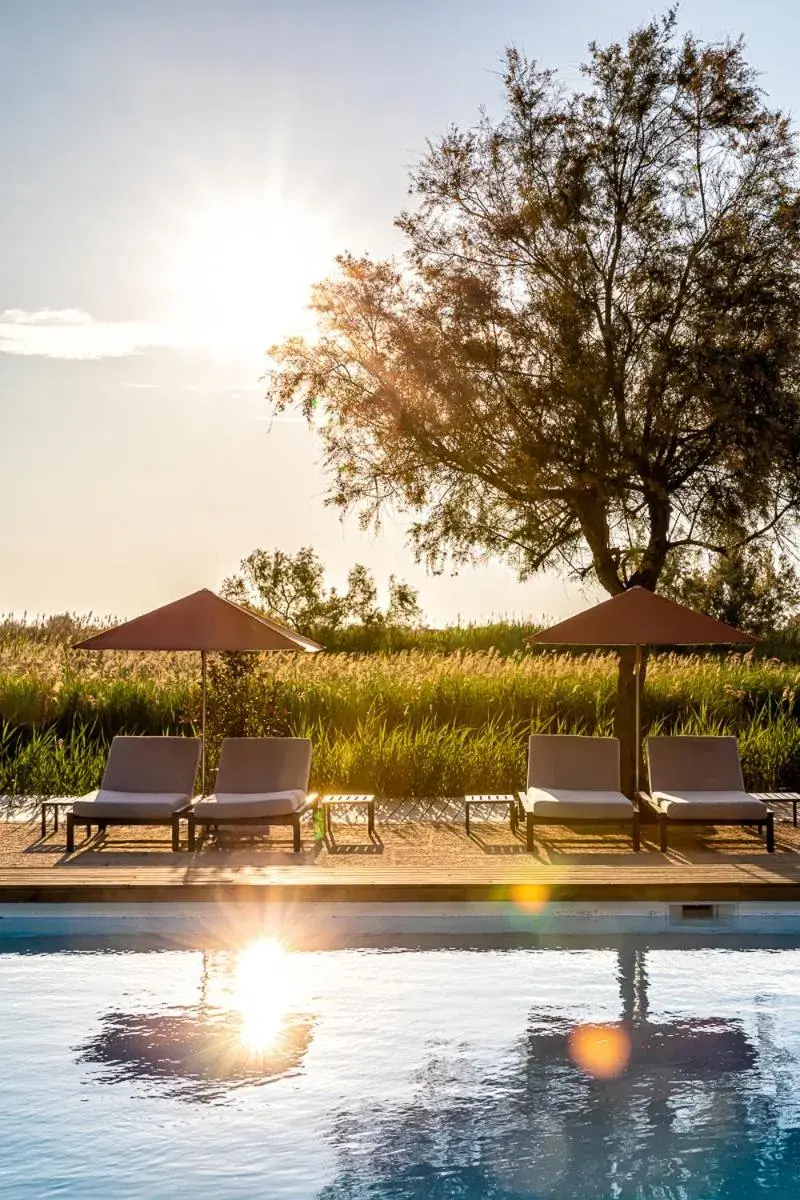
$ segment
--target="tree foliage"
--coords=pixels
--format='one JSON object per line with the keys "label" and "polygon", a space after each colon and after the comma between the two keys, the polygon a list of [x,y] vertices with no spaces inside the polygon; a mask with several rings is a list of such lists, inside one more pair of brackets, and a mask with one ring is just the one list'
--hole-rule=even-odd
{"label": "tree foliage", "polygon": [[675,557],[670,561],[661,582],[661,591],[671,598],[760,637],[768,636],[785,629],[797,615],[800,599],[798,574],[792,563],[784,559],[777,561],[766,546],[751,544],[725,556],[718,556],[709,561],[682,562]]}
{"label": "tree foliage", "polygon": [[679,37],[672,12],[632,32],[625,45],[591,45],[582,88],[572,91],[513,48],[505,56],[505,114],[497,121],[484,113],[472,129],[453,128],[430,147],[410,182],[415,205],[396,222],[408,241],[404,259],[393,263],[343,254],[337,274],[317,287],[312,301],[321,327],[317,341],[294,338],[273,349],[268,389],[278,410],[299,401],[322,431],[334,502],[375,521],[386,504],[408,511],[417,551],[434,567],[486,554],[505,557],[524,575],[548,566],[595,578],[612,595],[632,585],[657,586],[671,555],[728,552],[763,537],[778,541],[790,531],[797,515],[800,414],[797,391],[800,221],[794,136],[787,118],[766,105],[740,41],[703,44],[690,35]]}
{"label": "tree foliage", "polygon": [[421,615],[415,589],[391,575],[388,582],[388,604],[381,608],[374,576],[364,565],[357,564],[349,571],[346,591],[340,592],[326,585],[324,565],[311,547],[303,547],[294,556],[279,550],[271,551],[257,549],[242,561],[239,573],[224,581],[222,592],[229,598],[263,611],[308,636],[321,637],[354,624],[378,629],[412,626],[420,620]]}

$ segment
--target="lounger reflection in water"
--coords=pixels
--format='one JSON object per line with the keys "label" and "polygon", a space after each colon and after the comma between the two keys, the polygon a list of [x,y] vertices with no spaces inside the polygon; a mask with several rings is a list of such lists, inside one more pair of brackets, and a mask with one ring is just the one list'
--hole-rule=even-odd
{"label": "lounger reflection in water", "polygon": [[187,812],[189,850],[195,849],[197,827],[238,828],[291,825],[293,833],[293,851],[298,852],[302,847],[300,819],[317,805],[317,796],[307,792],[311,766],[312,746],[310,740],[302,738],[228,738],[223,741],[214,794],[199,801]]}
{"label": "lounger reflection in water", "polygon": [[173,849],[177,849],[178,817],[188,808],[194,789],[201,751],[200,739],[175,736],[118,736],[113,739],[100,788],[75,801],[72,811],[67,814],[67,853],[74,852],[76,826],[84,826],[90,834],[95,824],[103,834],[109,826],[167,825],[172,827]]}

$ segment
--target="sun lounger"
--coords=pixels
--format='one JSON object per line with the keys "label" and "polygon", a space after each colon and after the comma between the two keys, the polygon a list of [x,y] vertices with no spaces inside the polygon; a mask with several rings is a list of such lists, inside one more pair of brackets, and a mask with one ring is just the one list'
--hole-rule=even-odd
{"label": "sun lounger", "polygon": [[620,748],[618,739],[568,735],[533,735],[529,740],[527,790],[519,794],[521,817],[525,820],[527,850],[534,850],[534,829],[536,825],[592,826],[621,824],[631,834],[634,850],[639,850],[639,819],[637,807],[620,792]]}
{"label": "sun lounger", "polygon": [[656,813],[659,821],[661,852],[667,850],[668,825],[757,825],[760,833],[765,826],[768,852],[774,851],[774,816],[765,803],[745,791],[737,740],[733,737],[658,736],[647,739],[650,792],[641,794],[641,800]]}
{"label": "sun lounger", "polygon": [[300,738],[230,738],[223,741],[214,794],[195,803],[187,813],[189,850],[196,848],[196,826],[234,828],[254,826],[291,825],[293,830],[293,848],[296,853],[302,848],[300,822],[303,815],[316,806],[317,796],[307,794],[312,752],[311,740]]}
{"label": "sun lounger", "polygon": [[74,802],[72,810],[67,816],[67,853],[74,852],[75,826],[84,826],[89,834],[96,824],[102,834],[111,825],[171,825],[173,846],[176,850],[178,816],[188,807],[193,793],[201,748],[200,739],[170,736],[118,736],[113,739],[100,788]]}

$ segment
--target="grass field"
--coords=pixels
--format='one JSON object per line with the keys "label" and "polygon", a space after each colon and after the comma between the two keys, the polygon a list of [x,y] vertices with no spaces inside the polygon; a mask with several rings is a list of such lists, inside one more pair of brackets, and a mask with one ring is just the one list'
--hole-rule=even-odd
{"label": "grass field", "polygon": [[[391,653],[242,656],[212,671],[209,705],[211,762],[224,732],[258,736],[277,725],[314,740],[313,783],[320,788],[374,791],[391,795],[457,795],[469,791],[509,791],[523,782],[527,734],[538,730],[611,733],[615,683],[615,659],[605,656],[576,657],[551,653],[502,653],[481,649],[415,649]],[[87,654],[68,649],[76,629],[62,625],[27,632],[12,622],[0,626],[0,794],[76,794],[97,786],[109,739],[116,733],[193,732],[198,728],[200,702],[197,654]],[[650,731],[732,732],[738,734],[749,787],[767,789],[800,787],[800,667],[773,659],[738,656],[665,655],[650,660],[643,717]]]}

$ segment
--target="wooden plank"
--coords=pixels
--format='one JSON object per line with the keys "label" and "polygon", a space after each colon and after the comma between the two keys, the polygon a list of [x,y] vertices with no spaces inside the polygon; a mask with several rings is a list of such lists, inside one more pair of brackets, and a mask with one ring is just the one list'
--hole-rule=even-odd
{"label": "wooden plank", "polygon": [[0,872],[0,903],[15,900],[92,901],[213,899],[220,900],[284,897],[346,901],[381,900],[482,900],[501,899],[526,901],[528,887],[537,889],[536,900],[673,900],[800,899],[800,864],[794,855],[776,864],[754,856],[748,862],[636,864],[621,856],[615,865],[570,864],[551,866],[523,856],[448,866],[384,866],[343,870],[302,865],[281,867],[190,866],[78,867],[6,869]]}

